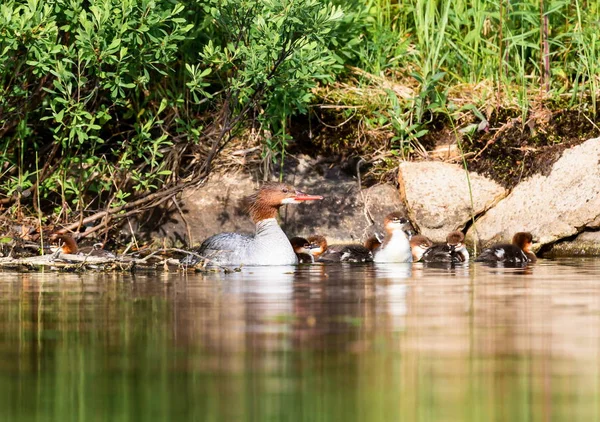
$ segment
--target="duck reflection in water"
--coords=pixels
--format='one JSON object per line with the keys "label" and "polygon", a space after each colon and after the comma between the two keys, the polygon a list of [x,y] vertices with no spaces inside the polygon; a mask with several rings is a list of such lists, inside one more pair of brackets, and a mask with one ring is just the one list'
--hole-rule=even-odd
{"label": "duck reflection in water", "polygon": [[[386,323],[396,325],[404,321],[395,321],[399,317],[404,317],[406,313],[406,278],[398,278],[398,273],[392,268],[383,271],[391,277],[380,279],[376,269],[380,266],[352,264],[350,265],[324,265],[304,266],[298,269],[294,285],[294,313],[293,326],[294,344],[298,347],[316,349],[350,350],[355,351],[364,350],[369,344],[369,334]],[[385,308],[386,312],[374,312]]]}
{"label": "duck reflection in water", "polygon": [[393,319],[395,325],[404,324],[404,318],[407,312],[407,305],[406,305],[408,289],[407,280],[411,278],[413,273],[413,263],[375,263],[374,267],[376,278],[376,288],[377,296],[388,303],[387,308],[389,314]]}
{"label": "duck reflection in water", "polygon": [[[254,367],[274,364],[280,357],[279,353],[270,353],[289,349],[363,350],[371,343],[369,337],[388,317],[388,313],[380,314],[375,320],[376,309],[382,309],[382,303],[390,302],[390,314],[403,314],[405,290],[394,290],[392,283],[377,280],[371,265],[311,265],[282,267],[246,267],[244,271],[229,274],[211,273],[205,276],[194,274],[189,283],[201,276],[206,280],[192,288],[189,284],[186,289],[192,295],[176,295],[182,302],[177,308],[177,341],[198,341],[214,355],[220,358],[212,364],[233,368],[250,364]],[[237,359],[243,351],[248,357],[241,361]]]}

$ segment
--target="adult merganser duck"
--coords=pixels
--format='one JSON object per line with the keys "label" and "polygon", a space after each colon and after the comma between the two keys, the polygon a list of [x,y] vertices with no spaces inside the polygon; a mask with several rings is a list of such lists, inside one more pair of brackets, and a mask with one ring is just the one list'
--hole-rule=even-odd
{"label": "adult merganser duck", "polygon": [[512,244],[498,244],[483,250],[481,254],[474,260],[478,262],[498,263],[521,264],[525,264],[531,262],[536,262],[537,258],[534,253],[530,251],[530,249],[533,243],[533,237],[531,233],[527,232],[518,232],[513,237]]}
{"label": "adult merganser duck", "polygon": [[323,262],[371,262],[373,258],[372,252],[364,246],[359,244],[345,244],[329,245],[324,237],[319,235],[309,236],[308,240],[310,243],[310,252],[316,260],[314,261]]}
{"label": "adult merganser duck", "polygon": [[447,235],[446,243],[433,245],[423,254],[423,261],[429,263],[459,263],[468,262],[470,257],[469,253],[464,244],[464,234],[459,231],[453,231]]}
{"label": "adult merganser duck", "polygon": [[433,242],[427,237],[423,235],[415,235],[410,238],[409,242],[410,244],[413,261],[414,262],[420,261],[422,259],[423,255],[427,250],[433,246]]}
{"label": "adult merganser duck", "polygon": [[248,212],[256,226],[255,235],[247,235],[236,233],[223,233],[212,236],[205,240],[196,251],[202,258],[188,255],[180,261],[185,265],[195,265],[203,258],[210,264],[235,266],[242,265],[252,266],[273,265],[297,265],[298,260],[289,240],[279,225],[276,218],[280,207],[286,204],[295,204],[307,201],[324,199],[322,196],[310,195],[300,191],[289,185],[282,183],[271,182],[263,184],[257,192],[248,198]]}
{"label": "adult merganser duck", "polygon": [[116,255],[104,249],[102,243],[97,243],[90,247],[79,247],[76,240],[69,234],[57,233],[52,233],[49,238],[51,243],[50,249],[53,253],[59,249],[64,254],[83,255],[87,255],[103,258],[116,258]]}
{"label": "adult merganser duck", "polygon": [[290,243],[298,259],[298,263],[314,263],[314,257],[310,253],[310,244],[308,240],[304,238],[300,237],[294,237],[290,239]]}
{"label": "adult merganser duck", "polygon": [[412,262],[412,256],[411,249],[408,237],[405,231],[410,228],[410,224],[408,220],[402,217],[400,213],[394,212],[387,215],[384,220],[384,224],[386,235],[382,244],[374,253],[374,262]]}

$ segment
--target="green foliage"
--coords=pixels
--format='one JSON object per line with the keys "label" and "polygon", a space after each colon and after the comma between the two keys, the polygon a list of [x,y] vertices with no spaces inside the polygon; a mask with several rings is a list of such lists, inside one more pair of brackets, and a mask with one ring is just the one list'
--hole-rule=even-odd
{"label": "green foliage", "polygon": [[[428,124],[434,115],[455,118],[454,114],[447,115],[444,110],[458,111],[467,100],[477,109],[485,110],[490,107],[519,107],[523,116],[527,115],[531,102],[556,101],[570,95],[572,105],[592,115],[597,113],[597,101],[600,47],[597,36],[600,32],[600,2],[596,1],[536,0],[503,1],[477,0],[371,0],[364,2],[348,0],[339,2],[353,20],[358,33],[349,30],[347,44],[353,52],[340,48],[347,62],[376,76],[357,80],[359,87],[369,86],[385,91],[388,95],[365,98],[363,110],[377,110],[360,118],[375,121],[375,126],[392,128],[394,132],[392,148],[399,148],[403,154],[419,147],[418,138],[427,133]],[[414,94],[411,98],[399,97],[385,85],[397,82],[411,86]],[[458,86],[485,87],[485,94],[461,96]],[[453,99],[447,92],[451,90],[460,101],[458,105],[452,104]],[[347,104],[357,105],[354,99],[348,97]],[[384,83],[378,82],[381,75],[386,78]],[[549,54],[543,53],[546,42]],[[547,31],[542,23],[547,19]],[[550,76],[546,84],[546,70]]]}
{"label": "green foliage", "polygon": [[[70,206],[81,212],[92,204],[122,204],[131,192],[141,194],[160,188],[166,179],[187,176],[181,169],[183,157],[206,157],[206,167],[225,143],[250,121],[255,121],[278,142],[268,146],[282,153],[288,140],[284,121],[295,113],[305,112],[313,97],[311,90],[319,81],[330,82],[334,80],[335,57],[327,47],[327,38],[343,14],[340,8],[314,0],[300,2],[287,0],[258,1],[204,0],[177,2],[166,0],[9,0],[0,6],[0,148],[4,153],[0,158],[0,201],[8,202],[14,193],[36,188],[45,200]],[[40,164],[35,162],[33,151],[40,151]]]}
{"label": "green foliage", "polygon": [[[354,107],[345,112],[357,114],[368,128],[387,127],[393,131],[392,149],[401,156],[421,147],[419,143],[436,113],[453,119],[453,112],[474,114],[489,106],[491,97],[508,106],[517,104],[525,116],[532,100],[569,98],[572,104],[594,115],[597,110],[600,5],[599,1],[535,0],[502,1],[480,0],[334,0],[330,3],[317,0],[7,0],[0,3],[0,206],[38,192],[47,206],[79,212],[109,204],[114,207],[164,186],[165,182],[208,173],[212,160],[231,139],[250,127],[263,141],[265,157],[280,160],[291,142],[289,119],[299,113],[307,113],[314,100],[314,88],[344,78],[355,79],[358,86],[378,86],[378,96],[347,99]],[[487,86],[488,95],[473,96],[453,105],[457,86]],[[408,87],[403,93],[389,86],[396,84]]]}
{"label": "green foliage", "polygon": [[218,86],[211,87],[219,93],[217,97],[224,110],[218,123],[222,132],[237,129],[240,119],[251,114],[263,129],[270,132],[267,146],[275,155],[284,153],[288,136],[285,130],[285,120],[297,113],[305,113],[313,98],[311,90],[319,82],[333,82],[335,71],[340,69],[331,50],[326,47],[327,38],[343,16],[341,8],[325,4],[318,0],[297,1],[281,0],[262,1],[210,0],[206,9],[217,24],[216,42],[210,39],[199,54],[204,64],[212,69],[212,76]]}
{"label": "green foliage", "polygon": [[144,174],[142,180],[133,181],[133,188],[140,189],[158,184],[161,175],[163,150],[171,145],[160,117],[167,105],[166,100],[159,101],[152,91],[161,79],[169,75],[169,66],[176,60],[179,46],[191,28],[180,15],[183,5],[165,2],[122,0],[101,0],[86,2],[75,0],[57,0],[52,2],[11,0],[0,6],[0,75],[2,83],[0,103],[1,148],[6,152],[0,160],[1,167],[9,177],[1,182],[0,192],[9,196],[17,173],[21,190],[32,185],[31,168],[35,168],[35,160],[31,155],[35,149],[45,153],[41,178],[41,192],[46,198],[58,193],[73,204],[81,204],[79,196],[92,192],[110,193],[114,186],[116,173],[131,182],[124,174],[134,166],[142,166]]}

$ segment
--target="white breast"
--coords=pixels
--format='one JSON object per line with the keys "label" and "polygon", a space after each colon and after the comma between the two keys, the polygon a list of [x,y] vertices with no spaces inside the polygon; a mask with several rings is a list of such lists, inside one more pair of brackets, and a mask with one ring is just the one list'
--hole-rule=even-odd
{"label": "white breast", "polygon": [[374,262],[412,262],[412,255],[409,241],[405,233],[401,230],[393,232],[390,240],[377,250],[374,257]]}
{"label": "white breast", "polygon": [[288,239],[275,218],[271,218],[257,222],[256,229],[256,233],[252,243],[251,247],[247,252],[247,260],[243,265],[293,265],[297,264],[297,257]]}

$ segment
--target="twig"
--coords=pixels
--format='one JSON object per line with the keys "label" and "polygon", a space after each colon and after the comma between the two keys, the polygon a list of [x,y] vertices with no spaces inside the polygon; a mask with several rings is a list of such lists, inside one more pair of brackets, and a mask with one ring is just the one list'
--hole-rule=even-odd
{"label": "twig", "polygon": [[321,124],[328,128],[335,129],[339,128],[345,125],[346,124],[356,116],[357,112],[355,111],[351,116],[344,121],[338,125],[334,126],[326,123],[315,113],[315,115]]}
{"label": "twig", "polygon": [[132,242],[128,247],[128,250],[132,243],[134,244],[135,244],[136,248],[139,249],[139,245],[138,245],[137,241],[130,219],[127,219],[128,224],[132,238]]}
{"label": "twig", "polygon": [[184,214],[178,202],[175,198],[172,198],[172,201],[175,205],[185,226],[188,237],[189,244],[191,245],[193,240],[191,234],[191,230],[188,222],[184,215]]}
{"label": "twig", "polygon": [[487,148],[495,143],[501,134],[502,134],[507,130],[514,127],[515,123],[522,119],[518,117],[510,120],[501,127],[498,130],[491,139],[487,141],[486,145],[480,150],[477,153],[473,158],[472,161],[476,160]]}
{"label": "twig", "polygon": [[359,192],[361,196],[363,203],[363,213],[366,220],[369,225],[374,225],[374,220],[368,208],[367,203],[364,192],[362,188],[360,169],[361,165],[367,162],[361,158],[356,165],[356,170],[358,186]]}
{"label": "twig", "polygon": [[[59,234],[63,234],[69,231],[77,228],[82,224],[86,224],[110,216],[115,216],[120,219],[126,217],[140,213],[151,207],[150,202],[155,206],[167,200],[195,182],[195,178],[185,183],[182,183],[162,191],[151,194],[132,202],[111,209],[98,212],[75,223],[73,223],[55,232]],[[107,221],[103,221],[102,223],[87,230],[80,237],[84,237],[107,226]],[[117,214],[123,211],[134,207],[134,209],[122,214]]]}

